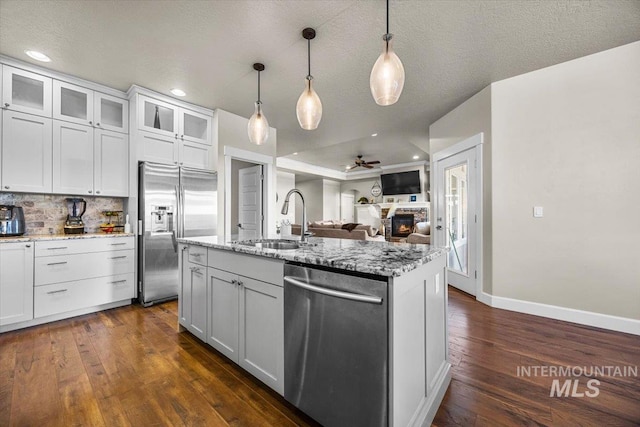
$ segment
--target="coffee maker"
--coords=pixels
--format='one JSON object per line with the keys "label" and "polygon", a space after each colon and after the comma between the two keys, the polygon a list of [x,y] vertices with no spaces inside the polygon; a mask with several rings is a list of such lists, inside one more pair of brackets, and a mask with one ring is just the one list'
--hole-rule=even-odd
{"label": "coffee maker", "polygon": [[67,198],[66,201],[67,203],[68,213],[64,228],[64,234],[84,234],[84,224],[82,220],[82,216],[85,212],[86,208],[86,201],[81,198]]}

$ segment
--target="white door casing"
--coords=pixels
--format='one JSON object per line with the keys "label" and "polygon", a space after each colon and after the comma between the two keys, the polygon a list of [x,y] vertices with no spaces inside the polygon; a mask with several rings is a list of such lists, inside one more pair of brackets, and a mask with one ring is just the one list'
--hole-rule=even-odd
{"label": "white door casing", "polygon": [[239,193],[238,198],[239,202],[238,215],[239,220],[238,229],[238,239],[243,240],[256,239],[262,237],[262,225],[263,215],[262,196],[263,192],[262,185],[263,181],[262,170],[262,165],[258,165],[252,167],[240,169],[238,178],[239,182],[238,189]]}
{"label": "white door casing", "polygon": [[341,220],[347,223],[355,223],[354,212],[355,198],[354,194],[345,193],[341,193],[340,216]]}
{"label": "white door casing", "polygon": [[449,246],[447,261],[449,284],[474,296],[479,296],[482,292],[482,277],[481,273],[482,245],[482,134],[478,134],[453,146],[434,154],[434,208],[435,215],[432,221],[432,232],[435,246]]}

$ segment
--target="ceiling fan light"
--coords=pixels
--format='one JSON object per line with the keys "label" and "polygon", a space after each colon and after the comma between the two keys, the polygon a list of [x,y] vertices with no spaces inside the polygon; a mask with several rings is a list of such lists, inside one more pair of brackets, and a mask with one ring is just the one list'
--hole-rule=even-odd
{"label": "ceiling fan light", "polygon": [[255,111],[249,120],[248,127],[248,133],[250,141],[254,144],[258,145],[262,145],[267,141],[269,134],[269,126],[268,122],[261,109],[261,102],[259,101],[255,103]]}
{"label": "ceiling fan light", "polygon": [[306,78],[305,88],[299,98],[296,107],[296,113],[298,121],[301,127],[306,130],[316,130],[322,118],[322,102],[312,86],[312,79],[311,76]]}
{"label": "ceiling fan light", "polygon": [[370,86],[372,95],[377,105],[386,106],[394,104],[398,101],[404,87],[405,75],[403,64],[393,50],[391,42],[391,35],[388,34],[383,37],[385,41],[383,51],[373,66],[370,77]]}

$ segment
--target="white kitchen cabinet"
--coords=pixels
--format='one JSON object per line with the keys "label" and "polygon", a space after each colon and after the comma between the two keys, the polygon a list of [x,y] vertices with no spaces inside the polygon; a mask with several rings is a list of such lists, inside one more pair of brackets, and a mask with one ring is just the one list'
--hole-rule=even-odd
{"label": "white kitchen cabinet", "polygon": [[94,194],[100,196],[127,197],[129,190],[129,140],[128,135],[116,132],[100,129],[94,129],[94,141],[93,152],[94,156],[93,165],[93,178]]}
{"label": "white kitchen cabinet", "polygon": [[51,193],[52,189],[52,120],[44,117],[7,110],[3,110],[2,153],[1,157],[2,165],[1,175],[2,191],[46,193]]}
{"label": "white kitchen cabinet", "polygon": [[93,177],[94,147],[93,139],[94,135],[93,128],[68,122],[53,120],[53,192],[62,194],[93,195],[94,189]]}
{"label": "white kitchen cabinet", "polygon": [[164,101],[140,94],[137,99],[137,127],[138,133],[135,141],[140,145],[139,160],[181,165],[195,168],[213,170],[215,166],[212,161],[213,155],[213,150],[211,134],[212,116],[201,113]]}
{"label": "white kitchen cabinet", "polygon": [[207,342],[207,281],[206,250],[202,251],[205,257],[196,257],[201,263],[189,261],[195,258],[193,252],[197,253],[198,247],[190,246],[183,246],[180,251],[181,257],[181,269],[182,275],[179,299],[179,314],[180,324],[186,328],[203,342]]}
{"label": "white kitchen cabinet", "polygon": [[34,253],[33,243],[29,242],[0,243],[0,326],[2,326],[33,319],[33,275]]}
{"label": "white kitchen cabinet", "polygon": [[82,125],[123,133],[128,133],[128,101],[80,86],[57,80],[53,80],[53,118]]}
{"label": "white kitchen cabinet", "polygon": [[3,64],[2,87],[2,108],[14,111],[46,117],[52,117],[52,79],[38,74],[9,66]]}
{"label": "white kitchen cabinet", "polygon": [[[283,373],[284,369],[284,335],[283,262],[210,249],[208,257],[207,284],[207,296],[208,328],[207,343],[231,359],[257,378],[281,394],[284,393]],[[273,283],[262,281],[267,280]]]}
{"label": "white kitchen cabinet", "polygon": [[33,303],[35,319],[51,316],[62,315],[78,310],[87,309],[105,304],[127,301],[135,297],[134,265],[135,261],[132,236],[90,239],[77,239],[36,242],[33,284],[34,288]]}

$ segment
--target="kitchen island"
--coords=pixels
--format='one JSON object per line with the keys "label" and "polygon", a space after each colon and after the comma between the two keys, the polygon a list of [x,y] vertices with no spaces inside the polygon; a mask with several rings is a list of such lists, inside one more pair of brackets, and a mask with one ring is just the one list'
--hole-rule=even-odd
{"label": "kitchen island", "polygon": [[[450,382],[450,365],[447,359],[447,302],[445,249],[430,246],[334,239],[312,238],[295,249],[272,249],[253,246],[250,242],[221,242],[215,237],[179,238],[182,277],[179,297],[180,325],[221,352],[323,424],[340,424],[330,419],[322,419],[324,412],[312,412],[291,395],[290,384],[293,377],[301,374],[289,367],[297,361],[285,360],[285,353],[291,358],[290,343],[293,317],[285,314],[285,305],[290,311],[293,292],[288,284],[300,279],[285,278],[285,269],[291,266],[321,270],[323,274],[342,274],[358,280],[373,280],[386,284],[383,304],[385,332],[383,349],[376,349],[384,354],[384,382],[379,392],[385,396],[380,407],[362,407],[354,416],[363,415],[362,419],[347,418],[350,425],[380,425],[399,426],[428,425],[433,418]],[[349,312],[344,313],[344,320],[332,315],[330,320],[341,325],[343,335],[359,326]],[[342,398],[337,390],[335,396],[327,396],[329,412],[337,411],[336,402]],[[353,364],[354,372],[361,368],[358,361],[345,352],[344,359]],[[310,381],[312,367],[308,366],[304,381],[298,378],[298,382]],[[369,391],[363,378],[361,386],[363,394]],[[375,424],[369,416],[370,412],[377,412]],[[327,356],[332,348],[325,347]],[[313,316],[314,309],[306,310]]]}

